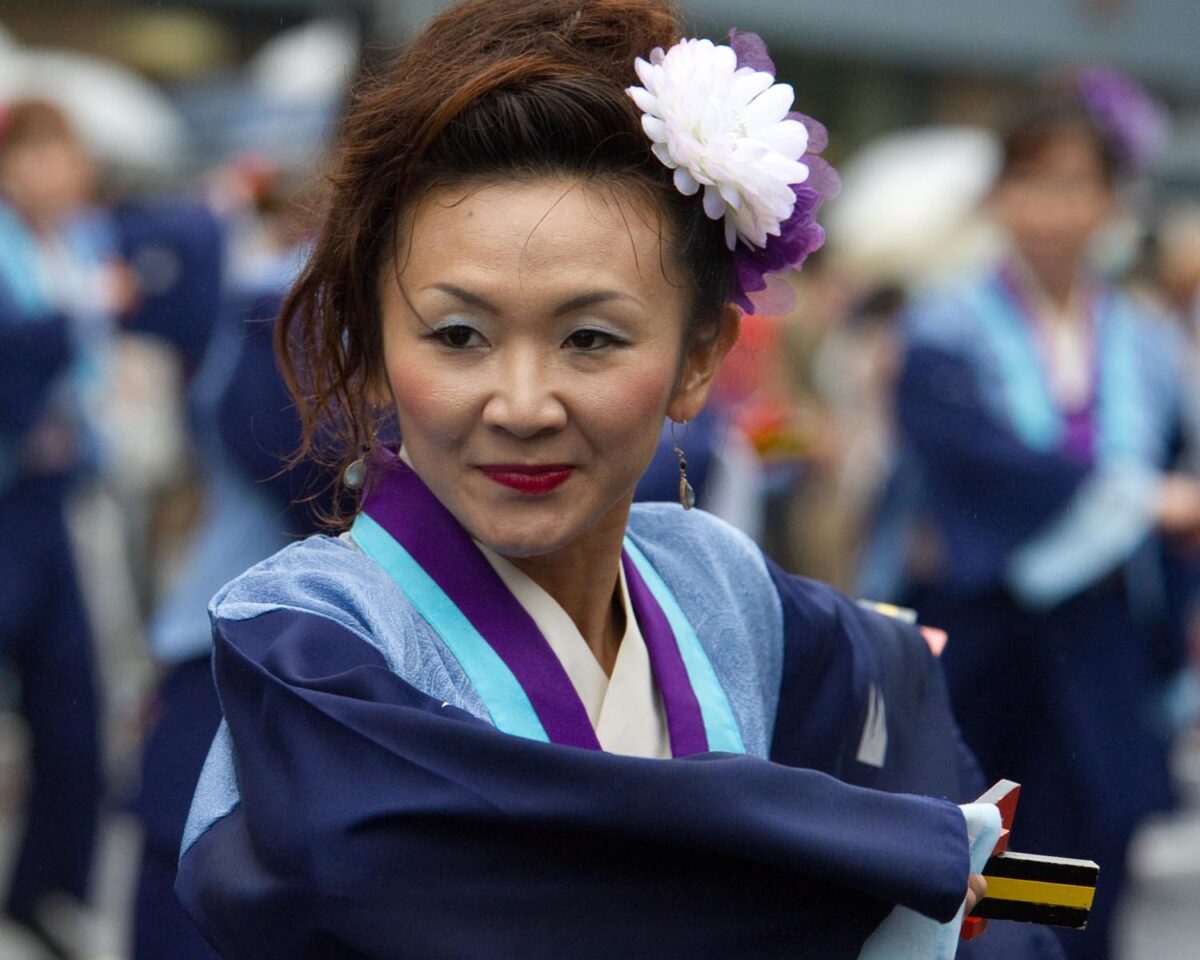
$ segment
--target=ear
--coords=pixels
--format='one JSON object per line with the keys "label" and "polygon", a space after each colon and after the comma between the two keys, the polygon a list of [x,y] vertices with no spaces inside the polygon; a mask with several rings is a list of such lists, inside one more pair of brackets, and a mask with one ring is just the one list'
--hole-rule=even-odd
{"label": "ear", "polygon": [[708,398],[715,377],[723,361],[736,342],[739,333],[741,313],[736,305],[729,303],[723,309],[717,320],[716,337],[706,339],[689,347],[683,361],[681,372],[673,395],[667,409],[667,416],[678,423],[694,419],[703,408]]}

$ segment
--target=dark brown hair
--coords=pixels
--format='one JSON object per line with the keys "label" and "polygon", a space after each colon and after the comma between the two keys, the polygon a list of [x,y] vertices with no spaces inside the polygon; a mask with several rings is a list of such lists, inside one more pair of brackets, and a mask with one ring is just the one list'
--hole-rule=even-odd
{"label": "dark brown hair", "polygon": [[76,134],[69,120],[59,107],[47,101],[35,99],[22,99],[11,102],[7,107],[0,107],[0,158],[11,151],[27,144],[54,140],[78,143]]}
{"label": "dark brown hair", "polygon": [[636,190],[656,203],[666,247],[688,278],[691,293],[690,336],[713,328],[734,287],[733,265],[720,224],[705,217],[698,197],[685,198],[672,187],[671,172],[652,156],[638,110],[624,89],[637,82],[634,59],[676,42],[684,32],[678,14],[667,0],[469,0],[441,14],[381,75],[364,81],[351,101],[341,129],[320,229],[308,264],[285,302],[275,335],[281,370],[295,398],[304,430],[299,456],[314,456],[339,469],[372,439],[380,412],[370,408],[371,385],[382,380],[382,338],[378,299],[379,273],[395,254],[400,219],[428,191],[438,186],[546,175],[604,181]]}
{"label": "dark brown hair", "polygon": [[1098,162],[1105,185],[1110,188],[1116,185],[1122,173],[1120,159],[1110,140],[1086,108],[1074,97],[1064,92],[1055,91],[1039,95],[1009,128],[1004,139],[1000,179],[1011,176],[1014,172],[1035,164],[1051,145],[1062,138],[1080,137],[1088,141]]}

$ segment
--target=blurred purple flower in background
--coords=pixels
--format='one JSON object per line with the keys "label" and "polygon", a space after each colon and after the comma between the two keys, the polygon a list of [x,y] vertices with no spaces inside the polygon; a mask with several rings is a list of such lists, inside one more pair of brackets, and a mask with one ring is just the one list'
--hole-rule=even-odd
{"label": "blurred purple flower in background", "polygon": [[1105,67],[1093,67],[1079,71],[1076,78],[1076,89],[1081,102],[1091,115],[1128,171],[1135,174],[1145,171],[1162,155],[1170,136],[1170,121],[1166,108],[1133,79],[1120,71]]}

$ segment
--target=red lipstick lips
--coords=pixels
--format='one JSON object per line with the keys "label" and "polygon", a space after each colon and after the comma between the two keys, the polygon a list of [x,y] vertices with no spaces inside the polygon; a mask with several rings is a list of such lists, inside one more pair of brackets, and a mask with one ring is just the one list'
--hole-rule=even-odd
{"label": "red lipstick lips", "polygon": [[481,467],[482,471],[493,481],[525,494],[534,495],[549,493],[565,482],[572,475],[573,467],[557,464],[535,465],[503,464]]}

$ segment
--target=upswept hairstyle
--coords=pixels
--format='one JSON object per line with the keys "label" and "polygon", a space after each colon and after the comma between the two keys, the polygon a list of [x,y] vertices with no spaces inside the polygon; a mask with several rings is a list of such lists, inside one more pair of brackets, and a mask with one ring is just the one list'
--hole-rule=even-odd
{"label": "upswept hairstyle", "polygon": [[638,110],[624,89],[637,81],[633,62],[656,47],[670,48],[683,34],[682,22],[669,0],[468,0],[441,14],[382,74],[365,80],[352,98],[335,149],[329,187],[315,244],[306,266],[284,304],[275,332],[280,369],[295,399],[304,431],[298,457],[312,456],[340,472],[372,438],[380,412],[370,406],[371,385],[383,381],[381,320],[378,296],[379,275],[396,254],[401,218],[422,196],[435,187],[547,175],[589,179],[631,187],[645,195],[661,219],[664,242],[684,272],[690,288],[689,337],[712,331],[735,286],[732,256],[724,244],[722,224],[706,217],[699,197],[683,197],[673,186],[670,173],[651,153]]}

